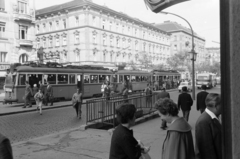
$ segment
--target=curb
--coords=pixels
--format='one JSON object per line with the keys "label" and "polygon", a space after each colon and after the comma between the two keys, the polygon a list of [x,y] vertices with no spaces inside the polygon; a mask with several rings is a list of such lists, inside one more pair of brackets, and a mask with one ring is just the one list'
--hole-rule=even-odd
{"label": "curb", "polygon": [[[8,115],[17,114],[31,112],[36,111],[35,107],[34,109],[23,110],[19,111],[15,111],[11,112],[1,113],[0,116],[4,116]],[[73,105],[69,104],[71,105],[67,104],[66,105],[56,106],[50,106],[42,108],[42,110],[46,110],[50,109],[61,108],[71,106]]]}

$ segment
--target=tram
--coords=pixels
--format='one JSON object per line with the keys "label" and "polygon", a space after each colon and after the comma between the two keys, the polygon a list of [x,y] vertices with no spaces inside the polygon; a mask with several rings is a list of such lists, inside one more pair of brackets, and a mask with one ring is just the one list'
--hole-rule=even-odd
{"label": "tram", "polygon": [[129,90],[132,92],[137,92],[142,91],[146,88],[147,84],[152,82],[150,81],[158,81],[159,85],[164,79],[172,80],[178,78],[180,78],[180,74],[176,72],[162,71],[154,71],[150,72],[144,71],[140,71],[120,70],[115,72],[108,69],[102,67],[82,66],[61,66],[55,65],[51,66],[47,65],[23,65],[19,64],[14,66],[7,70],[7,74],[5,80],[5,96],[4,103],[15,102],[24,102],[23,98],[25,90],[25,81],[29,81],[31,88],[35,84],[39,85],[39,81],[42,81],[43,85],[46,87],[47,80],[53,87],[53,94],[54,98],[67,100],[71,99],[73,94],[76,92],[76,88],[79,87],[83,92],[83,97],[94,97],[101,96],[101,86],[103,82],[109,81],[111,84],[112,91],[119,93],[123,88],[123,83],[127,82]]}

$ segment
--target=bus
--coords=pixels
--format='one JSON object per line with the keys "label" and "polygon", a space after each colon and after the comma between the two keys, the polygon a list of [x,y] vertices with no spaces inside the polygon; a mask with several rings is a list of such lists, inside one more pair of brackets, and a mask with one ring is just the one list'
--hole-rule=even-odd
{"label": "bus", "polygon": [[217,84],[216,78],[216,74],[210,73],[199,73],[201,74],[197,74],[196,81],[196,86],[199,90],[200,89],[202,85],[206,85],[207,88],[212,88],[216,86]]}

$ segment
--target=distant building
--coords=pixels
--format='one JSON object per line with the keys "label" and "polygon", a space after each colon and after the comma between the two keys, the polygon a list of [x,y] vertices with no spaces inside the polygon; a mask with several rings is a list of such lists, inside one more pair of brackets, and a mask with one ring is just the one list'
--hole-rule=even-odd
{"label": "distant building", "polygon": [[44,47],[44,52],[47,56],[54,55],[60,57],[55,59],[47,58],[50,61],[54,61],[62,63],[80,65],[98,65],[108,67],[115,67],[115,64],[124,62],[128,63],[132,61],[137,64],[141,54],[145,54],[147,58],[151,59],[154,64],[159,64],[161,63],[166,65],[167,58],[170,57],[170,34],[150,24],[129,16],[123,13],[115,11],[105,6],[98,5],[88,0],[75,0],[70,2],[45,8],[36,11],[36,33],[37,48]]}
{"label": "distant building", "polygon": [[207,52],[207,58],[208,58],[211,65],[215,62],[220,62],[220,48],[218,47],[209,47],[211,48],[206,48]]}
{"label": "distant building", "polygon": [[35,37],[35,30],[34,26],[35,20],[35,4],[34,0],[0,0],[0,77],[5,75],[5,69],[9,67],[10,63],[14,63],[18,62],[22,63],[32,59],[34,55],[36,50],[34,45]]}
{"label": "distant building", "polygon": [[[164,21],[166,22],[160,24],[156,24],[155,26],[171,34],[171,38],[170,43],[171,43],[170,50],[171,55],[174,55],[175,53],[182,52],[190,52],[192,49],[192,34],[191,29],[185,27],[175,22],[168,21]],[[197,62],[202,63],[200,62],[204,62],[206,58],[205,51],[205,39],[201,37],[194,32],[194,37],[195,51],[197,54]]]}

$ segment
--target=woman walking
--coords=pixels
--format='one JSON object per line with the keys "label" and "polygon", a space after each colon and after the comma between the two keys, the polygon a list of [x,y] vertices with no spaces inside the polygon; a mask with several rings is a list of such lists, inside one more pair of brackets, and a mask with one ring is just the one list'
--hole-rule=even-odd
{"label": "woman walking", "polygon": [[75,93],[74,94],[72,98],[72,102],[73,106],[76,111],[77,116],[80,120],[81,119],[81,115],[82,113],[81,109],[82,99],[82,94],[79,88],[77,88],[77,92]]}
{"label": "woman walking", "polygon": [[37,106],[37,110],[39,110],[41,116],[42,114],[42,104],[44,96],[41,89],[39,89],[39,90],[34,96],[34,98],[36,102]]}

